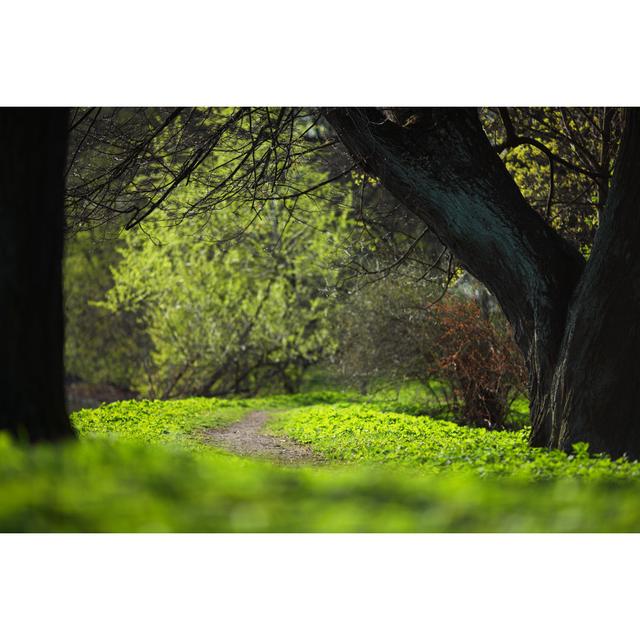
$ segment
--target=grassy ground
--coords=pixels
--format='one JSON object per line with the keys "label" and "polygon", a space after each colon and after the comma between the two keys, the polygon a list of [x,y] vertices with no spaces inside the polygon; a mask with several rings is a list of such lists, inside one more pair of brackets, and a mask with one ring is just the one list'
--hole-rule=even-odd
{"label": "grassy ground", "polygon": [[[328,392],[240,401],[193,399],[167,402],[127,401],[73,414],[80,441],[58,446],[23,447],[0,437],[0,531],[504,531],[640,531],[640,465],[590,456],[583,446],[570,455],[529,449],[522,432],[490,432],[398,412],[401,403],[382,397],[365,404],[358,396]],[[198,440],[201,427],[224,427],[256,409],[274,411],[270,429],[307,444],[329,461],[325,466],[292,468],[237,457],[205,446]]]}
{"label": "grassy ground", "polygon": [[270,427],[274,432],[286,435],[301,443],[311,446],[314,451],[328,459],[343,462],[393,465],[430,474],[454,474],[467,473],[483,477],[496,477],[530,479],[590,478],[595,480],[618,479],[626,480],[640,478],[640,464],[622,459],[614,461],[604,456],[590,456],[586,444],[577,444],[571,456],[562,452],[530,448],[527,442],[529,433],[527,428],[517,431],[490,431],[483,428],[471,428],[425,416],[414,416],[380,409],[371,404],[353,403],[336,404],[291,410],[278,417]]}

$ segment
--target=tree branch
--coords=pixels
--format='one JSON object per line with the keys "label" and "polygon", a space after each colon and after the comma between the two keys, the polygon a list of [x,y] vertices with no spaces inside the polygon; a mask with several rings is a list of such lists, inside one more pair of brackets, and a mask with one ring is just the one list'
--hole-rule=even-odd
{"label": "tree branch", "polygon": [[524,145],[532,146],[545,153],[550,162],[554,161],[570,169],[583,175],[587,176],[597,182],[603,178],[602,174],[580,166],[570,162],[551,151],[548,147],[538,140],[528,136],[521,136],[516,134],[514,126],[507,108],[501,107],[499,110],[506,132],[506,140],[495,146],[494,149],[497,153]]}

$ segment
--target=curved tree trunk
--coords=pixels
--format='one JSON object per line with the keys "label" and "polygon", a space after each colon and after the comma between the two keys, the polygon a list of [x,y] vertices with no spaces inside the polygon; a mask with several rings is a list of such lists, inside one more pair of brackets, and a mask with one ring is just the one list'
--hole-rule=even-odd
{"label": "curved tree trunk", "polygon": [[511,324],[529,369],[533,445],[567,447],[580,439],[589,442],[594,450],[640,457],[640,404],[634,404],[640,390],[640,325],[635,325],[640,311],[640,254],[634,247],[640,228],[640,126],[636,112],[631,116],[620,153],[614,182],[603,221],[586,270],[582,257],[529,206],[486,138],[475,109],[436,108],[416,109],[389,109],[333,108],[324,113],[355,160],[430,227],[466,268],[494,293]]}
{"label": "curved tree trunk", "polygon": [[66,109],[42,108],[2,108],[0,112],[1,169],[0,180],[0,428],[30,441],[53,440],[74,435],[66,411],[64,393],[63,348],[62,260],[64,224],[63,208],[64,178],[67,144],[68,113]]}

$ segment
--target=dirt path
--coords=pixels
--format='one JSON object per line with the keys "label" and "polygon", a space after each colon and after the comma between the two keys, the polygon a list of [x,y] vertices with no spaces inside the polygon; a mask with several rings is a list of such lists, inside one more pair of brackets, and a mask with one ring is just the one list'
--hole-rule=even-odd
{"label": "dirt path", "polygon": [[314,454],[309,447],[299,444],[285,437],[265,433],[263,429],[266,422],[269,417],[269,413],[264,411],[255,411],[248,414],[241,420],[227,427],[215,429],[205,429],[203,433],[203,441],[208,444],[225,449],[238,455],[266,458],[284,464],[302,464],[317,463],[321,460]]}

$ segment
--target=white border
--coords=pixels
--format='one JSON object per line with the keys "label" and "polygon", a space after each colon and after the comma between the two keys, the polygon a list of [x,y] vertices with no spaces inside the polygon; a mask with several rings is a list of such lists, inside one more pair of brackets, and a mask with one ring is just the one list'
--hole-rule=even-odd
{"label": "white border", "polygon": [[637,23],[628,0],[585,0],[581,2],[540,0],[533,3],[520,0],[422,0],[322,0],[221,1],[209,0],[116,0],[92,3],[88,0],[24,1],[4,4],[0,20],[1,104],[76,105],[272,105],[383,104],[428,105],[637,104],[639,95],[636,81]]}
{"label": "white border", "polygon": [[114,535],[6,536],[2,536],[0,548],[2,618],[0,624],[6,638],[124,639],[205,638],[241,639],[270,638],[285,640],[448,638],[509,639],[628,638],[636,627],[636,584],[640,563],[636,535],[601,536],[589,535],[538,536],[522,535]]}

